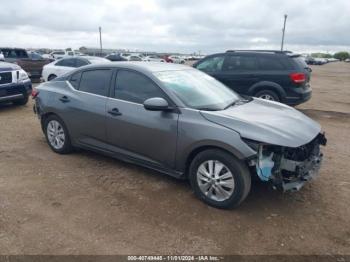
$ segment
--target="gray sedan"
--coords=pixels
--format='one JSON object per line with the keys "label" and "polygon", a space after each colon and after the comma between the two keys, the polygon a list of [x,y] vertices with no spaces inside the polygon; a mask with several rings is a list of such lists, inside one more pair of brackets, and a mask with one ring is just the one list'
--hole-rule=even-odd
{"label": "gray sedan", "polygon": [[238,206],[247,196],[250,190],[252,176],[269,183],[276,189],[297,191],[318,172],[322,161],[321,145],[326,145],[326,139],[318,124],[298,111],[288,106],[278,103],[255,98],[243,98],[213,78],[195,69],[181,65],[158,63],[143,63],[121,62],[113,63],[85,66],[47,83],[43,83],[33,92],[35,100],[35,109],[48,143],[52,150],[61,154],[69,153],[75,148],[82,148],[95,151],[130,162],[151,168],[175,177],[189,179],[195,193],[201,199],[208,204],[220,208],[230,208]]}

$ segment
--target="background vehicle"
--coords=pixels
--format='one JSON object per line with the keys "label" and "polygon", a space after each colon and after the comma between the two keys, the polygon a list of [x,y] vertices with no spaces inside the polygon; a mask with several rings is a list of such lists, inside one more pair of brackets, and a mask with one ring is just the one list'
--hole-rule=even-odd
{"label": "background vehicle", "polygon": [[4,61],[5,59],[3,54],[2,53],[1,51],[0,54],[0,61]]}
{"label": "background vehicle", "polygon": [[164,62],[166,61],[162,58],[158,56],[154,55],[150,55],[145,57],[141,60],[148,62]]}
{"label": "background vehicle", "polygon": [[128,60],[119,54],[110,54],[105,57],[105,58],[111,61],[126,61]]}
{"label": "background vehicle", "polygon": [[137,55],[132,55],[134,54],[131,55],[125,58],[129,61],[143,61],[141,57]]}
{"label": "background vehicle", "polygon": [[247,95],[280,102],[291,105],[296,105],[304,102],[310,99],[312,91],[309,83],[311,74],[311,70],[300,55],[286,51],[282,52],[281,51],[261,50],[237,50],[211,55],[206,57],[192,65],[196,68],[203,71],[212,76],[240,94]]}
{"label": "background vehicle", "polygon": [[316,174],[322,161],[320,144],[325,145],[326,140],[319,125],[298,111],[285,105],[259,99],[244,99],[215,79],[191,67],[164,63],[137,63],[121,62],[102,65],[93,65],[84,67],[52,81],[41,85],[37,88],[35,100],[35,111],[38,115],[49,146],[57,153],[69,153],[74,146],[93,150],[134,163],[149,167],[178,178],[188,178],[197,196],[210,205],[221,208],[237,207],[246,197],[250,190],[252,175],[256,175],[263,181],[270,181],[274,186],[286,191],[299,189]]}
{"label": "background vehicle", "polygon": [[169,55],[169,59],[171,59],[173,63],[182,64],[186,63],[184,62],[186,61],[182,58],[178,56],[174,55],[170,56]]}
{"label": "background vehicle", "polygon": [[59,51],[54,51],[49,54],[49,57],[56,60],[65,57],[63,56],[67,56],[66,55],[65,51],[61,50],[57,50]]}
{"label": "background vehicle", "polygon": [[42,77],[44,81],[49,81],[64,74],[73,70],[76,68],[87,65],[91,64],[102,63],[111,62],[107,59],[98,57],[80,56],[78,57],[69,57],[60,59],[53,62],[44,66],[42,74]]}
{"label": "background vehicle", "polygon": [[0,102],[12,102],[17,105],[25,105],[28,101],[28,97],[32,90],[32,85],[30,80],[26,72],[17,65],[12,63],[0,62]]}
{"label": "background vehicle", "polygon": [[315,63],[313,64],[318,65],[322,65],[328,63],[328,60],[325,58],[315,58],[314,61],[315,59]]}
{"label": "background vehicle", "polygon": [[18,64],[21,68],[27,72],[30,78],[34,79],[38,79],[41,77],[43,66],[51,62],[53,60],[43,58],[43,57],[38,54],[34,52],[28,52],[24,49],[18,48],[0,48],[4,55],[6,63],[7,62],[9,62]]}
{"label": "background vehicle", "polygon": [[173,63],[173,60],[171,59],[169,55],[164,55],[163,58],[167,63]]}

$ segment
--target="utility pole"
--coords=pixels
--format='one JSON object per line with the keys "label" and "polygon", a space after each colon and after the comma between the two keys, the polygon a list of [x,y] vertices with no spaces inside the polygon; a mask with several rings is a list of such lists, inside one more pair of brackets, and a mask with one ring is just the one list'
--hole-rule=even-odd
{"label": "utility pole", "polygon": [[281,51],[283,51],[284,41],[285,34],[286,22],[287,18],[287,14],[285,14],[284,17],[284,25],[282,31],[282,36],[281,47]]}
{"label": "utility pole", "polygon": [[101,29],[101,25],[99,28],[100,45],[100,55],[102,58],[102,42]]}

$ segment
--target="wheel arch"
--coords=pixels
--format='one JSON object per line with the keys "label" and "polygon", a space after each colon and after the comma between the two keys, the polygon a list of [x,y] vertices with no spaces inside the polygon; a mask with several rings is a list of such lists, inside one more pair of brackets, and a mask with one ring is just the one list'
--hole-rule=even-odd
{"label": "wheel arch", "polygon": [[217,144],[211,143],[213,144],[200,144],[191,148],[186,155],[185,160],[182,164],[182,167],[180,167],[184,172],[185,177],[187,177],[189,168],[195,156],[204,151],[214,149],[220,150],[227,153],[231,155],[235,158],[239,160],[243,160],[243,162],[246,158],[247,157],[243,155],[236,149],[227,145],[221,144]]}
{"label": "wheel arch", "polygon": [[66,127],[68,131],[69,132],[68,128],[65,122],[57,113],[51,111],[43,113],[40,117],[41,129],[42,127],[43,132],[45,131],[44,126],[44,124],[47,118],[51,116],[55,116],[59,118],[64,124]]}
{"label": "wheel arch", "polygon": [[283,101],[286,96],[286,93],[282,87],[278,84],[274,82],[264,81],[262,81],[250,87],[248,91],[249,95],[253,96],[258,92],[262,91],[263,90],[267,90],[272,91],[276,93],[280,99],[280,101]]}

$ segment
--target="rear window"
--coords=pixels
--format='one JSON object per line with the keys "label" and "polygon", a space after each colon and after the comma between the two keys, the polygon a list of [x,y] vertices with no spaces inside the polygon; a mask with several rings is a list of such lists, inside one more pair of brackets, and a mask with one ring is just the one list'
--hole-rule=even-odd
{"label": "rear window", "polygon": [[292,59],[299,68],[299,69],[303,69],[308,68],[308,66],[305,61],[301,56],[297,56],[299,57],[293,57]]}
{"label": "rear window", "polygon": [[[79,90],[82,91],[89,93],[103,96],[107,96],[110,81],[111,75],[111,70],[107,69],[100,69],[96,70],[92,70],[83,72],[81,77],[80,80]],[[77,77],[79,77],[78,74]]]}
{"label": "rear window", "polygon": [[262,57],[258,57],[259,65],[260,69],[263,70],[282,70],[286,69],[284,65],[278,57],[273,56],[267,57],[269,56],[260,56]]}
{"label": "rear window", "polygon": [[225,61],[224,64],[223,70],[226,71],[230,71],[249,70],[257,70],[258,68],[256,58],[253,56],[242,56],[236,55],[234,56],[228,56]]}

